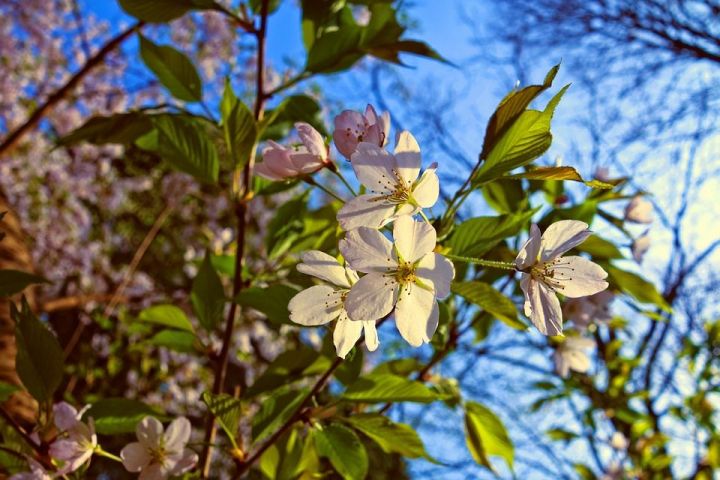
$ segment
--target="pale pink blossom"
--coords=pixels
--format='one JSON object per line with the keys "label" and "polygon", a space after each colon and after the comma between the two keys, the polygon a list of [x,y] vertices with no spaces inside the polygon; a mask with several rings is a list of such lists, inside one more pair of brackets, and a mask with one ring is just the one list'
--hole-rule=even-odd
{"label": "pale pink blossom", "polygon": [[302,142],[300,146],[286,147],[270,140],[267,147],[262,152],[263,162],[256,164],[256,173],[264,178],[277,181],[310,174],[330,165],[327,149],[320,133],[307,123],[299,122],[294,125]]}
{"label": "pale pink blossom", "polygon": [[609,322],[612,318],[609,307],[614,298],[614,294],[608,290],[604,290],[593,295],[577,298],[571,298],[567,300],[563,306],[563,313],[565,317],[572,321],[576,328],[581,331],[585,331],[591,324],[601,324]]}
{"label": "pale pink blossom", "polygon": [[611,179],[610,175],[610,171],[608,167],[604,167],[600,166],[596,168],[596,169],[593,176],[596,180],[598,180],[602,182],[609,182]]}
{"label": "pale pink blossom", "polygon": [[647,200],[646,201],[642,195],[635,195],[626,206],[624,214],[625,220],[636,223],[649,224],[653,222],[653,208],[652,203]]}
{"label": "pale pink blossom", "polygon": [[554,362],[557,373],[564,378],[568,377],[570,370],[582,373],[588,372],[590,365],[590,359],[585,350],[592,348],[595,344],[593,340],[582,337],[566,337],[554,352]]}
{"label": "pale pink blossom", "polygon": [[371,105],[368,105],[364,114],[356,111],[346,110],[336,117],[334,121],[335,127],[333,137],[336,147],[341,154],[350,159],[360,143],[365,142],[370,143],[378,147],[383,147],[387,144],[390,125],[390,117],[388,112],[384,112],[380,117]]}
{"label": "pale pink blossom", "polygon": [[29,472],[16,473],[9,478],[9,480],[51,480],[55,477],[47,472],[40,463],[31,458],[28,458],[28,464],[30,468]]}
{"label": "pale pink blossom", "polygon": [[646,253],[649,249],[651,245],[651,240],[649,235],[647,231],[638,237],[632,242],[631,249],[632,255],[635,261],[640,265]]}
{"label": "pale pink blossom", "polygon": [[523,272],[520,284],[525,296],[524,312],[543,335],[558,335],[562,333],[562,310],[555,291],[567,297],[576,298],[595,294],[607,288],[609,284],[604,280],[608,275],[600,266],[580,256],[560,257],[566,252],[578,245],[591,235],[586,223],[573,220],[564,220],[551,224],[542,236],[537,225],[533,224],[530,231],[530,237],[520,250],[515,261],[516,268]]}
{"label": "pale pink blossom", "polygon": [[51,444],[49,452],[51,457],[62,462],[61,466],[58,471],[61,475],[73,472],[89,461],[98,448],[98,443],[93,420],[91,417],[86,424],[81,419],[83,413],[89,406],[79,412],[73,407],[65,402],[60,402],[53,407],[55,425],[63,434]]}

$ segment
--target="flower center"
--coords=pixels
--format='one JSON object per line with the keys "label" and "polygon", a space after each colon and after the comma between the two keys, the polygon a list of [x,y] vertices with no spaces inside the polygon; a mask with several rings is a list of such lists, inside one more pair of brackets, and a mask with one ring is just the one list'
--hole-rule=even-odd
{"label": "flower center", "polygon": [[564,283],[571,281],[574,269],[569,266],[569,262],[565,261],[561,258],[556,258],[552,260],[544,263],[539,263],[531,267],[530,273],[533,278],[556,290],[564,290]]}
{"label": "flower center", "polygon": [[403,261],[399,263],[398,268],[395,273],[395,279],[401,284],[406,284],[413,283],[418,279],[415,273],[416,267],[413,263]]}
{"label": "flower center", "polygon": [[156,463],[164,466],[165,461],[168,456],[163,446],[159,446],[159,447],[151,449],[148,452],[152,460],[151,463]]}

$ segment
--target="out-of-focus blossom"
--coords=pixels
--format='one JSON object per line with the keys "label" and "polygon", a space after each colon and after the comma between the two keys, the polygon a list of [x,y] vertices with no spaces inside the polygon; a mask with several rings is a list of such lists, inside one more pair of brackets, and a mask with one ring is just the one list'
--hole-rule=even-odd
{"label": "out-of-focus blossom", "polygon": [[134,473],[141,472],[140,480],[163,480],[171,476],[181,475],[194,467],[198,460],[197,454],[191,450],[186,448],[191,432],[191,424],[186,418],[182,417],[173,420],[165,432],[162,424],[156,419],[152,417],[145,417],[138,424],[136,428],[137,442],[130,443],[122,449],[120,456],[126,469]]}
{"label": "out-of-focus blossom", "polygon": [[29,472],[16,473],[9,478],[9,480],[51,480],[55,477],[47,472],[40,463],[31,458],[28,458],[28,464],[30,468]]}
{"label": "out-of-focus blossom", "polygon": [[613,449],[618,450],[623,450],[627,449],[628,445],[628,440],[622,433],[618,432],[614,432],[610,440],[610,445]]}
{"label": "out-of-focus blossom", "polygon": [[364,114],[354,111],[348,110],[344,111],[334,119],[335,128],[333,136],[336,147],[341,154],[350,159],[360,143],[366,142],[382,148],[387,144],[390,125],[390,116],[388,112],[384,112],[380,117],[371,105],[368,105]]}
{"label": "out-of-focus blossom", "polygon": [[572,298],[568,299],[563,306],[563,313],[580,331],[584,331],[592,324],[600,324],[609,322],[612,318],[610,311],[610,304],[614,298],[614,294],[608,290],[604,290],[588,297]]}
{"label": "out-of-focus blossom", "polygon": [[439,195],[439,180],[435,171],[438,164],[432,164],[420,177],[421,160],[420,149],[414,137],[409,132],[405,131],[400,134],[393,156],[374,144],[364,142],[360,144],[352,157],[352,166],[359,180],[371,193],[360,195],[347,202],[338,212],[337,218],[343,230],[351,230],[360,226],[378,228],[403,215],[413,215],[425,208],[430,208],[435,204]]}
{"label": "out-of-focus blossom", "polygon": [[568,376],[571,370],[581,373],[587,372],[590,366],[590,360],[585,350],[593,347],[594,343],[591,339],[580,337],[567,337],[557,348],[554,353],[554,362],[557,373],[564,378]]}
{"label": "out-of-focus blossom", "polygon": [[625,220],[636,223],[649,224],[653,221],[653,208],[652,203],[644,199],[642,195],[635,195],[626,206],[624,214]]}
{"label": "out-of-focus blossom", "polygon": [[532,224],[529,238],[520,250],[515,260],[516,268],[524,273],[520,284],[525,296],[524,312],[543,335],[558,335],[562,333],[562,310],[555,291],[568,297],[573,298],[592,295],[607,288],[609,284],[604,280],[608,274],[598,265],[580,256],[560,257],[564,253],[583,242],[591,233],[586,223],[573,220],[564,220],[551,224],[542,235],[537,225]]}
{"label": "out-of-focus blossom", "polygon": [[83,413],[88,407],[79,412],[72,406],[63,401],[53,407],[54,418],[56,427],[65,434],[51,444],[49,452],[51,457],[64,463],[57,472],[64,474],[74,472],[91,459],[98,447],[98,443],[93,420],[91,417],[86,424],[81,419]]}
{"label": "out-of-focus blossom", "polygon": [[601,166],[597,167],[593,175],[593,177],[597,180],[604,182],[609,182],[611,179],[610,175],[610,171],[608,167],[604,167]]}
{"label": "out-of-focus blossom", "polygon": [[297,122],[295,126],[302,142],[302,146],[292,147],[285,147],[273,141],[268,142],[269,146],[263,150],[263,162],[256,165],[256,173],[267,179],[277,181],[313,173],[330,165],[327,154],[327,149],[320,133],[307,123]]}
{"label": "out-of-focus blossom", "polygon": [[651,245],[651,240],[648,231],[646,231],[640,236],[635,239],[634,240],[631,246],[631,250],[633,258],[638,264],[642,263],[644,256],[649,249]]}

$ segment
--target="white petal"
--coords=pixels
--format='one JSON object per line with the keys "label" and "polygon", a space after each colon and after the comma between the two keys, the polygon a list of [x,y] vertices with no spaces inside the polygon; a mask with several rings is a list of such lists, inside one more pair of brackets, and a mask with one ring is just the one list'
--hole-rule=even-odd
{"label": "white petal", "polygon": [[357,271],[365,273],[376,272],[385,272],[389,270],[397,268],[397,257],[392,244],[384,235],[377,230],[365,227],[360,227],[356,229],[349,231],[344,239],[339,242],[339,248],[348,265]]}
{"label": "white petal", "polygon": [[139,472],[149,464],[151,460],[151,457],[148,450],[139,442],[134,442],[125,446],[121,451],[120,456],[123,462],[123,466],[130,472]]}
{"label": "white petal", "polygon": [[338,357],[343,358],[343,360],[359,339],[363,328],[363,322],[355,321],[349,319],[346,312],[343,310],[338,318],[333,335],[333,340]]}
{"label": "white petal", "polygon": [[137,480],[166,480],[168,472],[159,464],[155,463],[148,466],[147,468],[143,469]]}
{"label": "white petal", "polygon": [[55,426],[61,431],[66,431],[72,429],[79,421],[77,410],[72,406],[66,402],[59,402],[53,406],[53,413]]}
{"label": "white petal", "polygon": [[290,160],[297,175],[298,174],[308,174],[313,173],[321,169],[326,165],[321,158],[316,155],[306,152],[298,152],[290,154]]}
{"label": "white petal", "polygon": [[414,183],[419,174],[421,163],[421,158],[419,145],[411,133],[407,131],[403,131],[399,135],[394,154],[398,172],[401,178],[408,187]]}
{"label": "white petal", "polygon": [[429,342],[437,326],[439,318],[439,311],[435,296],[432,292],[413,284],[409,284],[403,287],[399,295],[394,314],[397,328],[404,339],[412,346],[418,347],[424,342]]}
{"label": "white petal", "polygon": [[185,447],[190,438],[191,430],[191,425],[189,420],[184,417],[179,417],[172,421],[164,434],[165,446],[168,451],[181,452]]}
{"label": "white petal", "polygon": [[163,424],[154,417],[146,416],[140,421],[136,427],[136,434],[140,443],[149,448],[154,448],[159,445],[163,434]]}
{"label": "white petal", "polygon": [[375,194],[365,194],[354,198],[347,202],[343,206],[338,212],[337,219],[341,227],[347,231],[360,227],[380,228],[388,218],[392,217],[395,210],[395,205],[386,200],[382,196]]}
{"label": "white petal", "polygon": [[435,294],[440,300],[446,297],[450,294],[450,288],[452,280],[454,279],[455,271],[453,263],[440,254],[434,252],[424,256],[418,264],[416,275],[425,283],[429,282],[434,286]]}
{"label": "white petal", "polygon": [[430,208],[436,203],[439,196],[439,179],[435,171],[435,168],[430,168],[423,173],[423,174],[415,185],[412,192],[413,197],[420,206],[424,208]]}
{"label": "white petal", "polygon": [[556,371],[561,377],[566,378],[569,376],[569,364],[565,356],[562,351],[558,349],[553,353],[553,357]]}
{"label": "white petal", "polygon": [[529,307],[530,313],[530,319],[542,334],[551,336],[560,335],[562,332],[562,314],[560,304],[556,294],[543,283],[530,279],[527,283],[529,303],[526,303],[526,315]]}
{"label": "white petal", "polygon": [[352,165],[358,179],[365,186],[372,191],[383,194],[390,194],[395,190],[395,186],[397,182],[397,177],[393,171],[395,168],[395,160],[390,154],[376,145],[365,142],[361,142],[351,157]]}
{"label": "white petal", "polygon": [[521,276],[520,287],[524,294],[524,313],[528,318],[532,315],[532,311],[530,299],[531,285],[532,278],[530,274],[522,273]]}
{"label": "white petal", "polygon": [[553,279],[561,285],[555,290],[570,298],[574,298],[592,295],[606,289],[609,284],[604,280],[608,275],[600,266],[585,258],[577,256],[570,256],[557,259],[552,263],[553,275]]}
{"label": "white petal", "polygon": [[340,265],[337,259],[323,252],[317,250],[305,251],[301,256],[302,262],[297,265],[297,270],[304,274],[316,277],[338,286],[348,288],[352,285],[346,275],[346,268]]}
{"label": "white petal", "polygon": [[328,285],[316,285],[302,291],[295,295],[290,301],[287,308],[290,312],[290,320],[296,323],[307,326],[316,326],[325,324],[337,318],[342,309],[342,292]]}
{"label": "white petal", "polygon": [[172,469],[168,472],[172,475],[180,475],[192,469],[198,461],[198,455],[193,451],[189,449],[185,449],[182,456]]}
{"label": "white petal", "polygon": [[377,331],[376,326],[376,321],[366,321],[360,322],[363,324],[365,339],[365,345],[369,351],[374,351],[378,348],[379,344],[379,340]]}
{"label": "white petal", "polygon": [[393,278],[384,276],[376,273],[370,273],[361,278],[352,288],[347,295],[345,302],[345,307],[350,318],[354,321],[373,321],[384,317],[390,313],[397,299],[398,287],[397,283]]}
{"label": "white petal", "polygon": [[294,124],[302,142],[310,153],[323,159],[327,158],[327,152],[323,138],[315,128],[304,122],[298,122]]}
{"label": "white petal", "polygon": [[529,237],[518,253],[515,262],[517,268],[522,270],[532,266],[537,262],[541,243],[541,234],[537,224],[532,224],[530,230]]}
{"label": "white petal", "polygon": [[272,171],[265,162],[261,162],[256,164],[254,169],[255,173],[266,179],[274,181],[279,181],[285,178],[281,176]]}
{"label": "white petal", "polygon": [[568,364],[569,368],[577,372],[584,373],[588,371],[590,367],[590,359],[586,353],[582,351],[578,350],[571,350],[563,353],[564,358]]}
{"label": "white petal", "polygon": [[425,222],[419,222],[414,220],[408,216],[403,216],[396,219],[393,228],[393,235],[396,247],[403,260],[412,263],[416,262],[434,249],[436,245],[437,238],[435,229],[430,225]]}
{"label": "white petal", "polygon": [[559,256],[581,243],[593,233],[588,230],[588,225],[584,222],[573,220],[563,220],[551,224],[542,235],[541,244],[541,260],[544,262]]}

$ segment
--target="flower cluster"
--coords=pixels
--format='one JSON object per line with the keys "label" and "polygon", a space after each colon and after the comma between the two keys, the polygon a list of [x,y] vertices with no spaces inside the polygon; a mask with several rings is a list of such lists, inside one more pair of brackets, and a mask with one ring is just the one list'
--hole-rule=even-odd
{"label": "flower cluster", "polygon": [[[328,254],[317,251],[305,252],[298,267],[299,271],[323,280],[324,284],[311,287],[297,294],[288,305],[291,321],[308,326],[322,325],[336,319],[334,341],[338,355],[344,359],[363,333],[368,350],[375,350],[379,343],[375,324],[378,320],[392,316],[401,335],[413,347],[429,342],[438,325],[439,311],[437,300],[449,295],[451,282],[454,277],[454,265],[435,251],[437,233],[421,210],[434,206],[439,195],[439,181],[433,164],[421,175],[421,157],[419,145],[408,131],[400,132],[393,154],[386,152],[389,114],[378,115],[370,105],[364,115],[357,112],[345,111],[335,119],[334,143],[338,150],[349,159],[356,176],[367,192],[348,201],[338,212],[337,221],[346,233],[338,247],[347,265],[342,264]],[[260,175],[270,178],[266,173],[275,160],[266,158],[263,163],[272,162],[266,167],[258,166]],[[393,221],[392,241],[380,229]],[[277,175],[277,179],[293,176],[287,168],[287,175]],[[420,222],[412,217],[419,213],[425,220]]]}

